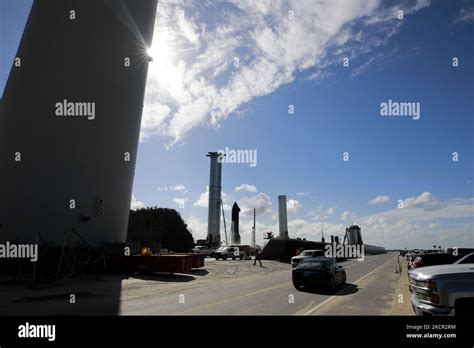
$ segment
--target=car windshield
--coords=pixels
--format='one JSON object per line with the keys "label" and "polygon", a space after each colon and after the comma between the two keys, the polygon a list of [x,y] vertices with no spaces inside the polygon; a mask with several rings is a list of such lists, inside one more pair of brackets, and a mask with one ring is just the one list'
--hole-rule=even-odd
{"label": "car windshield", "polygon": [[321,268],[323,265],[325,261],[323,260],[311,259],[307,259],[309,260],[305,260],[301,261],[300,266],[305,267],[317,268]]}
{"label": "car windshield", "polygon": [[312,251],[303,251],[301,255],[302,256],[311,256],[312,255]]}

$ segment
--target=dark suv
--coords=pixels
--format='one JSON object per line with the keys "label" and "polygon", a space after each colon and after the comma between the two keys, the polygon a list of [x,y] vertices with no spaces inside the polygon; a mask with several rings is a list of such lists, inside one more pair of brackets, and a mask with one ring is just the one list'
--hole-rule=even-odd
{"label": "dark suv", "polygon": [[292,272],[292,278],[293,284],[298,291],[303,287],[308,288],[324,286],[332,290],[334,290],[338,284],[346,284],[346,273],[344,269],[333,260],[335,259],[324,257],[317,257],[313,258],[304,258]]}
{"label": "dark suv", "polygon": [[414,269],[422,267],[433,266],[447,264],[452,264],[465,255],[454,255],[451,253],[428,253],[426,254],[418,254],[413,263],[412,268]]}

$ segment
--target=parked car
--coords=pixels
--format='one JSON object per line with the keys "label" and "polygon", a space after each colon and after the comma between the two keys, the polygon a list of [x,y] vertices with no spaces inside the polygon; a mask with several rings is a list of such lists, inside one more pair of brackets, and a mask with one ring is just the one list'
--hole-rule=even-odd
{"label": "parked car", "polygon": [[222,247],[218,249],[214,252],[214,256],[216,260],[223,259],[221,260],[225,260],[228,258],[232,258],[233,260],[238,259],[242,260],[244,257],[244,250],[234,246],[225,246],[227,247]]}
{"label": "parked car", "polygon": [[474,268],[472,264],[452,264],[450,265],[441,265],[418,268],[409,273],[410,289],[412,296],[411,301],[413,310],[416,315],[440,316],[445,315],[463,315],[468,313],[471,317],[474,313]]}
{"label": "parked car", "polygon": [[299,254],[291,258],[291,264],[294,269],[300,262],[302,260],[306,258],[318,257],[319,256],[324,256],[324,251],[322,250],[304,250]]}
{"label": "parked car", "polygon": [[207,246],[199,245],[198,245],[191,249],[192,254],[193,253],[198,254],[202,254],[206,256],[213,256],[215,249],[212,249]]}
{"label": "parked car", "polygon": [[239,259],[242,259],[240,256],[241,253],[243,255],[243,259],[248,260],[251,260],[252,258],[252,247],[248,245],[238,244],[234,245],[230,245],[230,247],[234,247],[239,249]]}
{"label": "parked car", "polygon": [[334,259],[325,257],[313,257],[302,259],[296,268],[292,270],[292,279],[294,287],[299,290],[303,287],[308,288],[325,286],[331,290],[334,290],[337,285],[346,283],[346,273],[342,266],[338,265]]}
{"label": "parked car", "polygon": [[428,254],[418,254],[414,261],[413,260],[412,268],[415,269],[417,268],[431,266],[447,264],[452,264],[465,255],[455,255],[452,253],[430,253]]}

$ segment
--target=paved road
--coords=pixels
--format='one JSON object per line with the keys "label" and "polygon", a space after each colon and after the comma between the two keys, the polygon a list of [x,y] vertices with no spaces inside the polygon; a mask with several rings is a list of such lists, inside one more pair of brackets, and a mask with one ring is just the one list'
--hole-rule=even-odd
{"label": "paved road", "polygon": [[[270,271],[244,277],[233,277],[219,278],[203,276],[201,279],[168,288],[165,292],[153,293],[151,288],[128,292],[127,285],[123,288],[120,313],[126,315],[295,315],[311,315],[326,314],[351,314],[344,310],[340,313],[341,307],[350,307],[353,302],[352,309],[370,308],[361,314],[382,314],[382,307],[386,307],[395,294],[388,293],[395,288],[397,278],[393,276],[393,266],[397,257],[395,253],[383,254],[385,255],[369,256],[362,262],[353,260],[343,263],[347,274],[347,285],[334,293],[312,293],[296,291],[291,282],[291,269],[289,265],[272,262],[264,262]],[[213,267],[236,268],[234,261],[207,261],[206,267],[212,268],[212,262],[220,262]],[[324,312],[324,308],[333,308],[332,312]],[[376,280],[380,277],[384,277],[383,283]],[[250,264],[249,273],[254,269]],[[256,271],[261,271],[257,265]],[[364,285],[359,288],[359,283]]]}
{"label": "paved road", "polygon": [[[265,267],[253,266],[253,261],[217,261],[207,258],[205,267],[186,275],[170,275],[162,274],[136,275],[132,277],[109,276],[97,277],[90,276],[84,282],[66,281],[42,288],[30,288],[20,284],[12,284],[8,279],[0,283],[0,313],[11,315],[117,315],[317,315],[348,315],[371,314],[376,315],[391,314],[390,308],[395,302],[397,284],[403,275],[393,273],[393,267],[398,254],[391,253],[383,255],[369,256],[362,262],[352,260],[343,263],[347,274],[347,285],[333,293],[312,293],[296,291],[291,282],[291,265],[274,261],[263,261]],[[75,297],[75,303],[69,301],[72,293]]]}

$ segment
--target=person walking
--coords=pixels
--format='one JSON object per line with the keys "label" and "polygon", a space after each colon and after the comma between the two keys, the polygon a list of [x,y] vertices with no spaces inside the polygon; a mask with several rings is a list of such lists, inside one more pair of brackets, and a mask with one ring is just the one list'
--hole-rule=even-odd
{"label": "person walking", "polygon": [[258,259],[259,264],[260,262],[260,267],[263,267],[262,263],[259,256],[258,248],[256,248],[255,251],[255,258],[253,266],[254,265],[255,266]]}

